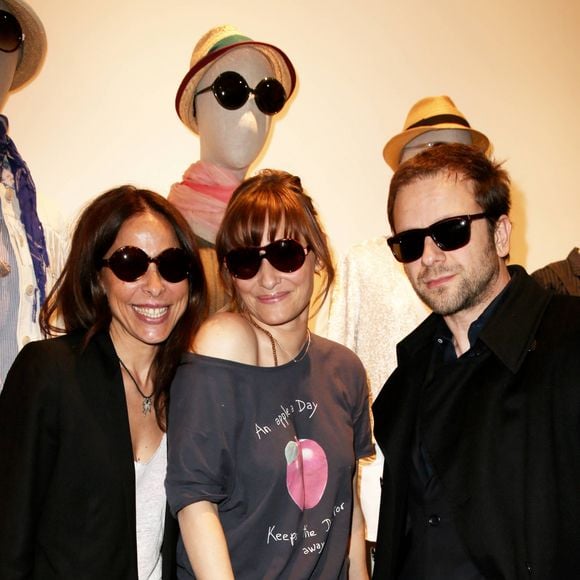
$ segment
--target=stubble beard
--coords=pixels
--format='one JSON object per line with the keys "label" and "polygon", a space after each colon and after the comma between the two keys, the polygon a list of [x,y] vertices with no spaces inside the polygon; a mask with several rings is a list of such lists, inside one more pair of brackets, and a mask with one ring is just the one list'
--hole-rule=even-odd
{"label": "stubble beard", "polygon": [[[444,316],[448,316],[477,306],[489,300],[493,291],[494,283],[499,278],[500,267],[494,246],[490,245],[479,268],[467,271],[463,268],[456,271],[434,270],[428,272],[422,272],[412,284],[418,296],[434,313]],[[431,278],[452,274],[459,278],[458,288],[441,287],[434,290],[428,290],[422,282],[425,273]]]}

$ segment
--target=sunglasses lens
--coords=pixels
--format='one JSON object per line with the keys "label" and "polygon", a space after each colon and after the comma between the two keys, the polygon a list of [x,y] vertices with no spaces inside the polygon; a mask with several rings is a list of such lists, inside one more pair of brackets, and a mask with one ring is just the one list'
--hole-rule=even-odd
{"label": "sunglasses lens", "polygon": [[247,100],[249,95],[249,89],[243,77],[237,73],[232,71],[226,71],[216,78],[212,86],[214,95],[222,107],[229,110],[235,110],[241,108]]}
{"label": "sunglasses lens", "polygon": [[267,78],[259,82],[255,90],[255,98],[258,109],[265,114],[269,115],[273,115],[279,112],[283,107],[286,100],[286,94],[283,86],[278,80],[271,78]]}
{"label": "sunglasses lens", "polygon": [[468,218],[461,217],[447,219],[431,227],[431,234],[438,247],[445,251],[450,251],[458,249],[469,243],[470,237],[470,223]]}
{"label": "sunglasses lens", "polygon": [[421,257],[424,251],[424,241],[426,236],[430,236],[439,248],[444,251],[452,251],[463,247],[469,243],[471,230],[470,219],[479,219],[484,214],[472,216],[461,216],[442,220],[425,229],[411,230],[407,231],[388,239],[388,243],[396,259],[403,263],[413,262]]}
{"label": "sunglasses lens", "polygon": [[189,261],[184,250],[180,248],[169,248],[163,252],[154,260],[157,264],[160,275],[167,281],[171,283],[177,283],[186,279],[189,273]]}
{"label": "sunglasses lens", "polygon": [[305,250],[296,240],[289,239],[279,240],[270,244],[267,248],[266,253],[266,257],[273,267],[282,272],[287,273],[291,273],[301,268],[305,261],[306,257]]}
{"label": "sunglasses lens", "polygon": [[142,250],[138,248],[129,246],[121,248],[112,254],[108,261],[108,265],[118,279],[127,282],[133,282],[143,275],[147,271],[149,264],[149,260],[147,254]]}
{"label": "sunglasses lens", "polygon": [[245,280],[253,278],[259,271],[261,264],[262,258],[266,258],[275,269],[285,273],[291,273],[301,268],[305,261],[306,257],[306,253],[305,248],[296,241],[291,239],[284,239],[273,242],[262,248],[258,248],[252,247],[235,249],[228,252],[225,259],[229,272],[236,278]]}
{"label": "sunglasses lens", "polygon": [[416,260],[421,257],[424,249],[424,245],[425,231],[408,231],[393,237],[388,240],[389,245],[396,259],[403,263],[408,263]]}
{"label": "sunglasses lens", "polygon": [[234,249],[227,253],[225,259],[227,267],[232,276],[239,279],[246,280],[253,278],[257,273],[261,264],[261,257],[257,248],[237,248],[239,249]]}
{"label": "sunglasses lens", "polygon": [[18,49],[22,41],[22,30],[20,25],[15,16],[8,12],[0,10],[0,50],[4,52],[12,52]]}

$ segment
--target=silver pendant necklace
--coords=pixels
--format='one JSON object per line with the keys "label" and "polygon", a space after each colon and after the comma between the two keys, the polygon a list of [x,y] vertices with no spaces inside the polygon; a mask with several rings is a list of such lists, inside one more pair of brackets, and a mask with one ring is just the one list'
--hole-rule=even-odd
{"label": "silver pendant necklace", "polygon": [[119,362],[122,367],[126,372],[134,384],[138,392],[143,398],[142,407],[143,411],[143,415],[146,415],[151,412],[152,406],[152,402],[153,392],[151,395],[147,396],[142,392],[136,380],[122,360],[119,358]]}

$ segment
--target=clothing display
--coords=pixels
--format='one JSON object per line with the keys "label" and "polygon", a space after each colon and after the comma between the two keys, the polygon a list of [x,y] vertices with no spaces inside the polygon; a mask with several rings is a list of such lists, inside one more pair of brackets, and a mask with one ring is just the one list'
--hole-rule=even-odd
{"label": "clothing display", "polygon": [[[336,281],[331,295],[326,334],[329,338],[347,346],[359,356],[367,372],[372,400],[376,398],[384,383],[396,366],[396,344],[426,317],[428,310],[416,295],[406,277],[402,268],[394,259],[383,235],[353,246],[339,264]],[[375,460],[361,462],[361,501],[367,529],[367,540],[375,542],[380,498],[380,481],[383,459],[382,454],[378,448]]]}
{"label": "clothing display", "polygon": [[228,299],[219,275],[219,267],[215,251],[215,239],[228,202],[233,192],[242,181],[230,170],[207,162],[199,161],[190,166],[184,174],[182,182],[173,185],[168,196],[168,200],[179,209],[197,236],[200,253],[208,286],[209,302],[209,314],[213,313],[220,309],[227,303]]}
{"label": "clothing display", "polygon": [[[5,116],[0,115],[0,392],[7,373],[19,350],[30,341],[42,338],[38,322],[38,316],[42,300],[55,282],[64,264],[65,254],[62,238],[51,228],[41,226],[36,210],[34,185],[26,167],[6,133],[8,122]],[[18,186],[26,191],[19,194]]]}
{"label": "clothing display", "polygon": [[540,284],[544,287],[558,294],[567,294],[575,296],[580,296],[580,248],[576,247],[568,254],[566,259],[548,264],[548,265],[532,273],[532,277]]}
{"label": "clothing display", "polygon": [[[110,579],[137,580],[136,510],[135,469],[125,393],[118,358],[108,333],[99,333],[84,347],[84,333],[75,332],[62,337],[30,343],[19,354],[7,378],[4,390],[0,396],[0,490],[0,578]],[[177,525],[167,510],[164,526],[162,562],[164,579],[174,578],[174,559]]]}
{"label": "clothing display", "polygon": [[[419,532],[437,536],[425,539],[432,548],[428,561],[438,563],[446,573],[432,567],[413,578],[465,578],[448,559],[462,549],[476,577],[515,579],[532,577],[544,580],[575,577],[580,563],[577,547],[580,540],[580,500],[576,491],[580,473],[580,390],[577,385],[580,372],[580,299],[548,294],[519,266],[509,266],[511,280],[497,304],[482,316],[481,327],[469,350],[457,360],[444,357],[447,349],[442,316],[432,315],[398,346],[398,367],[387,382],[373,406],[376,439],[388,460],[385,464],[374,577],[382,579],[398,578],[409,547],[408,526],[414,521],[428,529]],[[430,487],[422,493],[424,506],[409,507],[410,485],[418,486],[417,476],[410,476],[413,468]]]}
{"label": "clothing display", "polygon": [[[357,460],[372,453],[367,390],[364,369],[354,354],[342,346],[313,334],[310,346],[289,363],[276,367],[258,367],[195,354],[187,354],[173,384],[169,418],[167,494],[173,514],[195,501],[206,500],[217,504],[236,579],[347,578],[347,558],[353,501],[352,481]],[[178,549],[178,578],[192,578],[193,574],[181,540]]]}

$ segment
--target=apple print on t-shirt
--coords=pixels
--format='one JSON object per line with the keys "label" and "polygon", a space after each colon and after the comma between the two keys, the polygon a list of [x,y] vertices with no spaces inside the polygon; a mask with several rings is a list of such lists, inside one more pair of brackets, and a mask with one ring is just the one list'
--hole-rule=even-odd
{"label": "apple print on t-shirt", "polygon": [[311,439],[295,439],[288,442],[285,448],[285,454],[287,465],[286,483],[288,491],[292,499],[301,510],[313,508],[318,504],[324,493],[328,479],[328,462],[323,448],[315,441]]}

